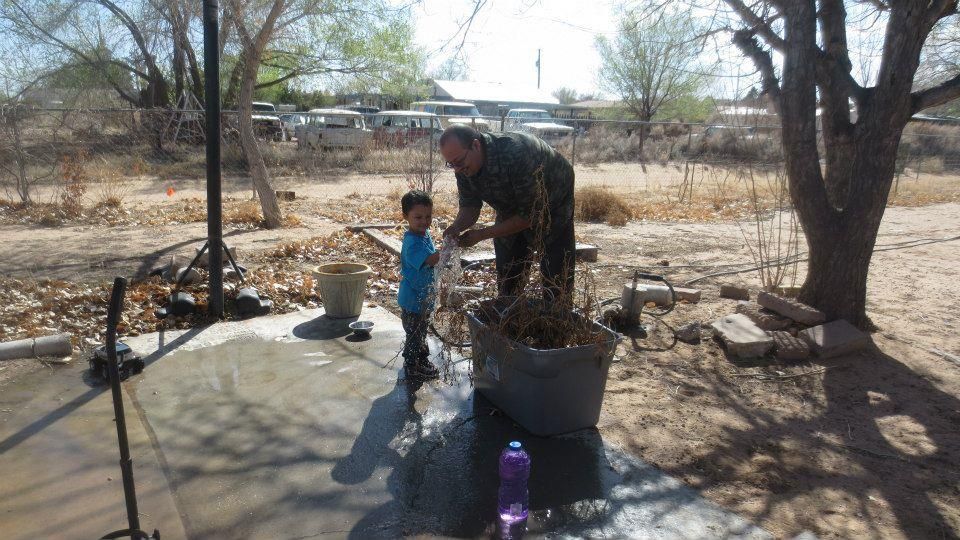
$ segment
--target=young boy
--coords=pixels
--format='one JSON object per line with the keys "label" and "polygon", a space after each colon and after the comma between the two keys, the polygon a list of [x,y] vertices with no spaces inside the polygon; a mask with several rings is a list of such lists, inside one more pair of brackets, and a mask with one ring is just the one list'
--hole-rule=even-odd
{"label": "young boy", "polygon": [[401,253],[401,278],[398,295],[398,303],[402,310],[401,318],[406,337],[402,354],[407,377],[420,380],[430,380],[438,378],[438,370],[430,361],[426,338],[429,315],[433,308],[434,294],[434,268],[440,258],[429,233],[432,217],[432,200],[428,193],[418,190],[411,190],[401,198],[401,208],[408,227],[403,239]]}

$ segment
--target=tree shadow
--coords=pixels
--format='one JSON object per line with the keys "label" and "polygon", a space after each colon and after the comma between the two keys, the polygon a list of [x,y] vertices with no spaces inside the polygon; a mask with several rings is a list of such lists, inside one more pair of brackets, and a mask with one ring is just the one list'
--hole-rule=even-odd
{"label": "tree shadow", "polygon": [[[717,368],[702,381],[740,423],[749,425],[742,428],[727,427],[712,448],[694,462],[667,469],[699,478],[705,485],[753,480],[728,473],[752,466],[751,460],[767,455],[756,478],[768,493],[755,518],[768,518],[777,508],[823,488],[847,495],[874,537],[883,535],[870,517],[889,512],[908,538],[943,538],[960,536],[956,514],[945,514],[943,503],[935,500],[935,494],[954,491],[960,479],[956,466],[960,448],[960,399],[937,388],[927,375],[914,371],[897,359],[873,347],[867,352],[817,362],[825,370],[822,382],[825,402],[813,405],[817,412],[783,420],[771,412],[747,403],[731,380]],[[919,427],[919,445],[898,438],[903,434],[883,426],[886,421],[901,419]],[[816,511],[806,508],[795,512],[800,526],[815,530],[825,528]],[[841,471],[825,469],[819,459],[836,456],[855,465]],[[883,506],[869,506],[877,493],[888,503]],[[740,362],[739,366],[766,365],[762,359],[754,363]],[[845,537],[857,531],[830,531]],[[784,384],[766,381],[758,384]],[[796,384],[816,384],[811,381]]]}

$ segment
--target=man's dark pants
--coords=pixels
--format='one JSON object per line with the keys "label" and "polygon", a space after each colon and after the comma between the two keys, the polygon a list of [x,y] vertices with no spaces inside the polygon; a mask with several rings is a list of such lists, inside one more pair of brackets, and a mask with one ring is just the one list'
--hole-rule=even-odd
{"label": "man's dark pants", "polygon": [[[572,219],[567,225],[553,228],[544,240],[543,251],[540,263],[544,284],[551,297],[544,300],[559,300],[571,306],[574,285],[575,245],[574,224]],[[526,236],[523,232],[494,239],[499,296],[519,296],[526,285],[521,278],[528,275],[534,253]]]}

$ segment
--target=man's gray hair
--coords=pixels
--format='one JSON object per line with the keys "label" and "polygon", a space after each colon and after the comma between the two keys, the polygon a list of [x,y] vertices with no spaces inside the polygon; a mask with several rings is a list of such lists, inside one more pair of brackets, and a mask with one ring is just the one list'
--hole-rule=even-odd
{"label": "man's gray hair", "polygon": [[480,140],[480,133],[472,127],[461,124],[454,124],[445,129],[439,140],[439,145],[442,146],[451,140],[455,139],[460,142],[461,146],[465,148],[470,148],[474,140]]}

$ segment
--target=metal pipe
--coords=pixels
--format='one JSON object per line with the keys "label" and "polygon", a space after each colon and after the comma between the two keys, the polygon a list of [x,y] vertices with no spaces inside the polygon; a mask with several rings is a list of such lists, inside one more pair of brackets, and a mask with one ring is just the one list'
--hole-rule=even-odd
{"label": "metal pipe", "polygon": [[222,189],[221,180],[221,124],[219,66],[220,62],[218,43],[219,35],[218,12],[218,0],[203,0],[204,76],[205,84],[206,134],[206,161],[208,229],[209,263],[209,295],[208,310],[211,315],[222,317],[224,310],[223,279]]}
{"label": "metal pipe", "polygon": [[130,456],[120,383],[116,346],[116,329],[122,308],[126,285],[126,280],[121,277],[116,277],[114,283],[107,315],[106,350],[108,358],[108,367],[120,453],[120,462],[129,529],[132,537],[140,528],[133,474],[132,460]]}

